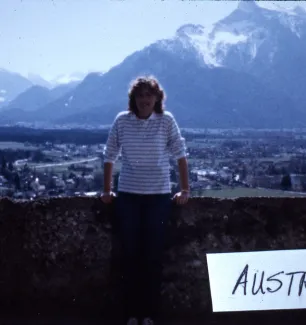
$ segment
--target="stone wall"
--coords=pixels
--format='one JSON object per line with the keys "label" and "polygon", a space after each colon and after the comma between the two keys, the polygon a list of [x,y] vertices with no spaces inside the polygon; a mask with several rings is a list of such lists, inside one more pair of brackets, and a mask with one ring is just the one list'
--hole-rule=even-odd
{"label": "stone wall", "polygon": [[[14,312],[35,317],[47,317],[51,315],[98,316],[109,317],[120,314],[117,306],[120,301],[120,263],[119,255],[120,251],[116,235],[116,225],[112,206],[106,206],[97,198],[64,198],[22,202],[12,201],[6,198],[0,200],[0,296],[1,314]],[[209,252],[225,252],[306,248],[306,198],[246,198],[232,199],[192,198],[186,206],[180,207],[173,205],[173,213],[169,227],[168,239],[165,261],[163,292],[163,312],[166,317],[205,317],[212,316],[207,267],[205,254]],[[276,317],[276,312],[269,312],[268,317]],[[227,317],[242,317],[241,313]],[[225,317],[214,314],[215,319]],[[290,318],[298,314],[292,311]]]}

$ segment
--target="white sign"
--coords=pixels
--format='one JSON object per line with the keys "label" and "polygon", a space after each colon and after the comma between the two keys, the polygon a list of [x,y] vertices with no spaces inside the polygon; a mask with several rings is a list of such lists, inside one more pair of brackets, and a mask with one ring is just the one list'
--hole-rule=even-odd
{"label": "white sign", "polygon": [[225,253],[207,254],[207,260],[213,311],[214,312],[244,311],[265,310],[290,309],[301,309],[306,308],[306,250],[281,250],[277,251],[248,252],[238,253]]}

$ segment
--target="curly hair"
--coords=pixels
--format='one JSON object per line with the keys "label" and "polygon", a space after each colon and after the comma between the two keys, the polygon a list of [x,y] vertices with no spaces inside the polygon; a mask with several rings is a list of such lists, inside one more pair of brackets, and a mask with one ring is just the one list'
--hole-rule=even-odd
{"label": "curly hair", "polygon": [[131,86],[128,93],[129,100],[128,105],[128,110],[133,113],[137,114],[138,111],[136,103],[135,96],[144,88],[148,89],[149,91],[157,97],[157,101],[156,101],[154,109],[155,113],[160,114],[164,113],[164,108],[163,103],[165,99],[165,93],[158,81],[157,79],[151,76],[147,76],[149,77],[139,77],[131,83]]}

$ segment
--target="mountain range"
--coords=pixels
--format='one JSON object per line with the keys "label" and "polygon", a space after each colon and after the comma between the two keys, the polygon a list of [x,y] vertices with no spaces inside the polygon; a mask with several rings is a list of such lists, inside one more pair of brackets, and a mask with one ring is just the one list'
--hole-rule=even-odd
{"label": "mountain range", "polygon": [[31,87],[32,85],[31,81],[30,81],[26,78],[16,73],[9,72],[3,69],[0,69],[0,108],[4,106],[8,103],[14,99],[21,93],[25,91]]}
{"label": "mountain range", "polygon": [[104,73],[89,73],[84,79],[61,86],[49,87],[45,84],[35,85],[25,78],[18,76],[12,86],[2,85],[0,69],[0,102],[2,96],[1,89],[7,89],[9,103],[1,106],[0,123],[47,121],[53,123],[110,124],[118,112],[127,109],[127,93],[130,82],[140,75],[153,75],[158,78],[166,92],[166,108],[173,112],[182,127],[238,128],[290,128],[306,126],[306,107],[304,107],[306,92],[306,12],[298,6],[292,11],[272,10],[259,6],[256,1],[241,1],[233,12],[213,25],[207,26],[189,24],[179,27],[172,38],[160,40],[128,56],[119,64]]}
{"label": "mountain range", "polygon": [[45,80],[40,75],[30,74],[26,77],[25,77],[15,72],[11,72],[4,69],[0,69],[0,109],[7,111],[13,108],[28,111],[36,110],[50,101],[55,100],[59,97],[63,96],[68,90],[70,90],[82,81],[82,74],[63,75],[59,76],[54,80],[50,81]]}

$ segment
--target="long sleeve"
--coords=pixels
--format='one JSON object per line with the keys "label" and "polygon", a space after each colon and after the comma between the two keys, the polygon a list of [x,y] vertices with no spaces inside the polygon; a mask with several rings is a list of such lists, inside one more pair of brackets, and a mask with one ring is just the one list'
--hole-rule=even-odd
{"label": "long sleeve", "polygon": [[186,151],[185,140],[181,135],[181,133],[177,123],[175,119],[172,115],[173,114],[169,114],[170,118],[169,119],[168,134],[169,136],[168,145],[170,152],[174,159],[179,159],[183,157],[186,157]]}
{"label": "long sleeve", "polygon": [[104,154],[104,162],[107,162],[114,163],[117,159],[119,155],[121,147],[120,148],[119,133],[119,121],[117,116],[110,130],[108,138],[106,144],[106,146]]}

